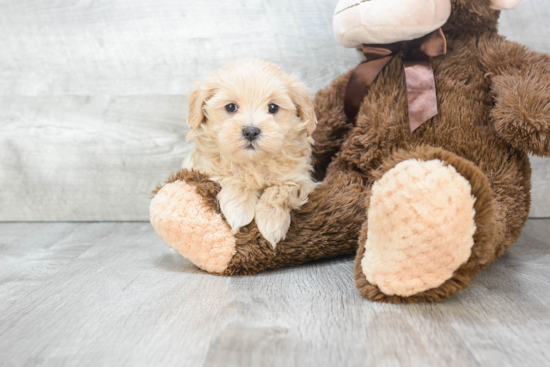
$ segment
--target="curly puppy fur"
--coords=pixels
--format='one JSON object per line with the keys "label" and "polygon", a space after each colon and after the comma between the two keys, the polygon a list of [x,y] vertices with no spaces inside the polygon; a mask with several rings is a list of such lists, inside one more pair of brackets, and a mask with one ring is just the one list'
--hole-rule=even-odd
{"label": "curly puppy fur", "polygon": [[284,239],[290,223],[290,211],[301,207],[308,199],[308,195],[316,186],[311,177],[311,146],[313,142],[311,135],[315,129],[316,121],[312,102],[305,87],[296,77],[285,74],[280,67],[266,61],[252,58],[233,61],[213,73],[190,94],[188,122],[191,130],[187,138],[195,142],[195,147],[183,168],[197,169],[210,176],[211,180],[219,182],[222,188],[218,195],[222,211],[234,233],[254,219],[264,237],[275,247],[277,242]]}

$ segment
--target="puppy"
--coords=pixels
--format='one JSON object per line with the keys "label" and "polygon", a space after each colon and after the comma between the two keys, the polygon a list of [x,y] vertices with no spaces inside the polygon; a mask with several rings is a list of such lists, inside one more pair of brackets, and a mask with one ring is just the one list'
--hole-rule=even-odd
{"label": "puppy", "polygon": [[309,193],[317,186],[310,176],[312,170],[311,155],[313,140],[311,136],[317,124],[312,101],[308,96],[306,88],[297,78],[286,74],[277,65],[257,59],[243,59],[231,62],[212,74],[190,94],[188,123],[191,130],[187,139],[195,142],[194,150],[184,164],[184,168],[197,170],[210,176],[211,180],[220,183],[221,189],[217,197],[223,214],[234,233],[254,219],[262,235],[275,248],[277,243],[285,238],[290,222],[290,211],[299,208],[307,202]]}

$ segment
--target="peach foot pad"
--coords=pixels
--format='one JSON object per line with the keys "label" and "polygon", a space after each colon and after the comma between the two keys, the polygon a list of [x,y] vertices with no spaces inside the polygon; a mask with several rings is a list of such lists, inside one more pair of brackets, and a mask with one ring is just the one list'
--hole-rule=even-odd
{"label": "peach foot pad", "polygon": [[367,240],[365,244],[365,253],[361,263],[362,269],[368,281],[379,288],[385,295],[411,296],[426,290],[436,288],[452,277],[453,273],[469,259],[474,242],[473,237],[476,230],[474,204],[476,199],[472,196],[470,183],[450,165],[446,165],[440,160],[421,161],[412,159],[398,164],[373,185],[368,214]]}
{"label": "peach foot pad", "polygon": [[176,181],[163,186],[153,199],[150,206],[150,221],[157,234],[174,250],[203,270],[213,273],[223,273],[236,252],[235,248],[236,242],[230,228],[221,215],[205,204],[201,195],[198,194],[195,187],[187,184],[183,181]]}

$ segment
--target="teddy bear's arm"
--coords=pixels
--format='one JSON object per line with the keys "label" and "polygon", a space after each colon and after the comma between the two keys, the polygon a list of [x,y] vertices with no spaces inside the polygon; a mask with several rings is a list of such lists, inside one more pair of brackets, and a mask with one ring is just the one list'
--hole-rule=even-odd
{"label": "teddy bear's arm", "polygon": [[318,121],[316,129],[312,136],[315,142],[313,149],[313,159],[316,179],[320,180],[324,177],[327,167],[331,161],[333,156],[339,151],[343,143],[345,135],[350,131],[353,126],[348,120],[344,111],[344,99],[346,86],[352,71],[350,71],[335,79],[330,85],[320,90],[316,95],[314,101],[315,111]]}
{"label": "teddy bear's arm", "polygon": [[482,62],[486,71],[491,80],[491,85],[495,104],[491,114],[497,133],[511,145],[522,151],[541,156],[550,156],[550,56],[532,51],[522,45],[505,40],[503,36],[494,36],[481,39],[479,43]]}

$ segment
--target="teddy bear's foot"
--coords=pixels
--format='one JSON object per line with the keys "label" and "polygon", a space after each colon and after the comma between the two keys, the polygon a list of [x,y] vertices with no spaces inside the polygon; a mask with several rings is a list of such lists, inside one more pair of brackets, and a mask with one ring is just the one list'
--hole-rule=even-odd
{"label": "teddy bear's foot", "polygon": [[236,239],[227,223],[220,214],[216,197],[219,187],[198,173],[193,171],[181,170],[168,181],[172,181],[158,189],[151,203],[150,210],[151,223],[157,233],[171,248],[203,270],[213,273],[221,274],[225,271],[236,252]]}
{"label": "teddy bear's foot", "polygon": [[441,149],[421,148],[414,153],[400,152],[391,157],[378,173],[378,179],[372,187],[367,209],[368,225],[364,225],[358,256],[356,260],[356,275],[357,285],[362,295],[374,300],[399,302],[432,301],[443,299],[466,287],[469,281],[480,269],[486,257],[478,258],[477,252],[487,251],[494,233],[494,220],[492,214],[492,194],[487,178],[471,163]]}
{"label": "teddy bear's foot", "polygon": [[469,259],[474,242],[473,237],[476,229],[474,203],[470,183],[451,166],[447,166],[440,160],[419,161],[412,159],[401,162],[373,185],[368,213],[369,229],[365,246],[365,254],[361,262],[362,267],[368,281],[379,288],[385,294],[407,297],[429,289],[438,287],[451,277],[456,269]]}

